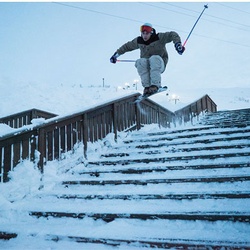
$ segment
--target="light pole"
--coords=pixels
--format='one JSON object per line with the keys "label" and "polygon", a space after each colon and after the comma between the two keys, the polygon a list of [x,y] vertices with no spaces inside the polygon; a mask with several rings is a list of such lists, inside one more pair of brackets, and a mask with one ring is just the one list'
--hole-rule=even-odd
{"label": "light pole", "polygon": [[177,101],[179,101],[179,96],[178,96],[174,94],[172,96],[172,100],[174,100],[176,105]]}
{"label": "light pole", "polygon": [[134,86],[137,91],[137,85],[139,81],[140,80],[135,79],[134,82],[133,86]]}
{"label": "light pole", "polygon": [[130,88],[130,84],[126,82],[125,85],[125,89],[129,89]]}

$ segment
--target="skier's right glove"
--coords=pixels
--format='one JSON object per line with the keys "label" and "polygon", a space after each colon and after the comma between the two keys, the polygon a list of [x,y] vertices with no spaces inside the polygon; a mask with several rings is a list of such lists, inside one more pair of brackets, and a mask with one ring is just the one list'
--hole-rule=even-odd
{"label": "skier's right glove", "polygon": [[175,48],[177,52],[181,55],[182,55],[185,50],[185,48],[186,47],[182,46],[181,42],[177,42],[176,44],[175,42]]}
{"label": "skier's right glove", "polygon": [[113,56],[110,58],[110,62],[112,63],[116,63],[117,61],[117,57],[118,59],[119,55],[116,51]]}

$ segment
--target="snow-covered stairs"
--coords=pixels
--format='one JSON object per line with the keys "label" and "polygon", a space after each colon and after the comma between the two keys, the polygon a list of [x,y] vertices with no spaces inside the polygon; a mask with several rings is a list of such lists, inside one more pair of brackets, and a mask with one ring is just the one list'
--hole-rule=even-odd
{"label": "snow-covered stairs", "polygon": [[250,125],[250,109],[238,109],[240,110],[228,111],[219,111],[215,113],[211,113],[206,115],[202,121],[202,124],[204,124],[216,126],[245,126]]}
{"label": "snow-covered stairs", "polygon": [[[226,113],[214,114],[216,126],[211,125],[213,120],[212,115],[204,120],[205,125],[179,130],[161,129],[150,132],[146,129],[130,133],[115,146],[106,145],[101,151],[92,152],[89,156],[88,161],[68,169],[62,180],[59,180],[50,193],[45,191],[36,197],[24,202],[23,207],[27,204],[23,218],[16,219],[14,226],[10,225],[8,232],[13,232],[27,241],[44,241],[45,247],[51,242],[59,247],[68,242],[76,249],[111,249],[115,246],[120,248],[135,247],[151,247],[181,249],[250,249],[250,127],[245,117],[234,126],[222,123]],[[26,225],[26,232],[18,231]]]}

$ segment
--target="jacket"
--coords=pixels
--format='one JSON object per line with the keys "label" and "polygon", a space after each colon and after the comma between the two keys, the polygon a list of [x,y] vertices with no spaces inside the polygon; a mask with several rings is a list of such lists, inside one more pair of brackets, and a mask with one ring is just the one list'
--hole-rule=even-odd
{"label": "jacket", "polygon": [[124,53],[138,49],[140,49],[140,58],[149,58],[153,55],[160,55],[163,60],[165,65],[165,67],[168,61],[168,54],[166,48],[166,44],[172,42],[174,43],[181,42],[180,36],[175,32],[174,31],[162,33],[158,33],[156,34],[154,29],[153,33],[148,41],[144,41],[142,37],[140,36],[126,43],[119,48],[116,52],[120,55],[124,54]]}

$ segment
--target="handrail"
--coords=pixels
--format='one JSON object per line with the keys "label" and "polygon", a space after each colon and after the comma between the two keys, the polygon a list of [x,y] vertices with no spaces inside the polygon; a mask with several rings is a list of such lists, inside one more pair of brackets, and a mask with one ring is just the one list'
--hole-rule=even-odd
{"label": "handrail", "polygon": [[[203,96],[202,98],[179,110],[174,113],[147,98],[139,104],[133,103],[140,94],[135,93],[83,111],[66,116],[57,116],[54,114],[34,109],[16,114],[17,118],[26,116],[28,112],[30,114],[29,121],[22,128],[18,128],[13,132],[0,137],[0,182],[8,181],[8,172],[13,170],[15,166],[23,160],[28,159],[38,164],[39,169],[43,172],[43,168],[47,161],[57,159],[61,159],[62,154],[72,149],[76,143],[83,142],[83,156],[87,159],[87,150],[88,142],[93,142],[104,138],[108,133],[113,133],[116,139],[119,131],[139,129],[145,124],[150,124],[155,123],[163,127],[170,127],[171,123],[179,122],[183,121],[186,122],[191,120],[202,112],[216,112],[217,106],[208,95]],[[49,118],[43,124],[37,125],[30,124],[31,119],[38,117]],[[18,120],[12,115],[5,120]],[[38,151],[39,159],[35,158]],[[21,123],[15,122],[14,126]]]}
{"label": "handrail", "polygon": [[118,99],[68,116],[57,116],[46,120],[43,124],[37,125],[29,125],[18,129],[14,132],[0,137],[0,161],[1,165],[0,172],[0,178],[1,182],[8,181],[8,172],[14,169],[14,167],[24,159],[28,159],[31,161],[37,161],[35,152],[39,152],[39,157],[38,166],[43,173],[44,164],[48,161],[56,159],[60,159],[62,154],[72,149],[76,143],[82,142],[84,146],[84,150],[83,154],[87,159],[87,146],[88,142],[93,142],[103,138],[110,133],[114,133],[116,139],[119,131],[130,129],[139,129],[145,124],[157,123],[160,126],[168,127],[173,120],[174,113],[162,107],[149,99],[144,100],[139,106],[133,103],[140,94],[136,93]]}
{"label": "handrail", "polygon": [[56,116],[58,115],[48,112],[37,109],[31,109],[21,112],[17,113],[7,116],[0,118],[0,123],[4,123],[13,128],[20,128],[26,125],[32,124],[31,123],[32,119],[39,118],[43,118],[48,119]]}
{"label": "handrail", "polygon": [[204,95],[203,97],[179,110],[175,111],[175,122],[181,124],[184,122],[185,123],[191,121],[193,124],[193,118],[196,117],[198,118],[199,114],[203,112],[217,112],[217,106],[213,100],[207,95]]}

